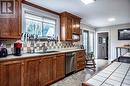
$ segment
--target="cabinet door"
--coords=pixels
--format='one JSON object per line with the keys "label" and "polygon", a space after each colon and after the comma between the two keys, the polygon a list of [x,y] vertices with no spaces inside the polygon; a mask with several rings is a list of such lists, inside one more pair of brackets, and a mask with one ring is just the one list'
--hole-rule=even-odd
{"label": "cabinet door", "polygon": [[75,21],[76,27],[76,31],[75,32],[80,35],[80,19],[76,19]]}
{"label": "cabinet door", "polygon": [[25,69],[23,70],[25,70],[24,75],[24,82],[25,80],[24,86],[39,86],[39,67],[40,59],[36,58],[32,59],[26,59],[25,62],[25,66],[24,64]]}
{"label": "cabinet door", "polygon": [[21,17],[22,19],[22,11],[21,0],[15,0],[15,11],[16,11],[15,15],[16,17],[15,18],[10,20],[10,23],[12,23],[11,26],[10,30],[11,32],[10,33],[12,38],[20,38],[21,37],[21,33],[22,29],[21,31],[22,25],[21,27],[22,21]]}
{"label": "cabinet door", "polygon": [[56,80],[63,78],[65,75],[65,58],[64,54],[58,54],[60,55],[56,55],[56,57],[53,57],[53,79]]}
{"label": "cabinet door", "polygon": [[72,33],[77,34],[81,35],[80,34],[80,19],[74,18],[73,19],[73,23],[72,27],[73,25],[72,29]]}
{"label": "cabinet door", "polygon": [[39,74],[40,86],[43,86],[48,84],[52,82],[53,79],[52,74],[53,69],[52,68],[52,60],[53,56],[46,56],[45,58],[44,56],[40,62],[40,66],[39,71],[40,69]]}
{"label": "cabinet door", "polygon": [[71,41],[72,39],[72,18],[71,17],[67,17],[67,26],[66,30],[67,34],[66,35],[66,40]]}
{"label": "cabinet door", "polygon": [[21,32],[21,0],[15,0],[15,13],[13,17],[5,18],[0,18],[0,38],[20,38]]}
{"label": "cabinet door", "polygon": [[0,86],[23,86],[23,81],[22,83],[23,77],[22,78],[23,75],[23,69],[22,62],[20,61],[11,61],[9,62],[4,62],[0,64]]}

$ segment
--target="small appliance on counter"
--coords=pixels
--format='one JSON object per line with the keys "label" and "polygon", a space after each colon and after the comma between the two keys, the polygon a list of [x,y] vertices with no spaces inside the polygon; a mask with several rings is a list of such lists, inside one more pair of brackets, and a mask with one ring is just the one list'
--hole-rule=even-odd
{"label": "small appliance on counter", "polygon": [[22,42],[20,41],[16,41],[14,44],[14,55],[17,56],[21,56],[21,54]]}
{"label": "small appliance on counter", "polygon": [[4,44],[0,43],[0,57],[4,57],[8,56],[8,54],[7,49],[2,45]]}

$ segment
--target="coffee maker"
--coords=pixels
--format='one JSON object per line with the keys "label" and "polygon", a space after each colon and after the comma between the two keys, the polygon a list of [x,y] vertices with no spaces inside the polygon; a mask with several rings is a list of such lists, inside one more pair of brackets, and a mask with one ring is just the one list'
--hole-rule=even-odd
{"label": "coffee maker", "polygon": [[21,52],[22,44],[21,42],[18,42],[14,43],[14,55],[17,56],[21,56]]}

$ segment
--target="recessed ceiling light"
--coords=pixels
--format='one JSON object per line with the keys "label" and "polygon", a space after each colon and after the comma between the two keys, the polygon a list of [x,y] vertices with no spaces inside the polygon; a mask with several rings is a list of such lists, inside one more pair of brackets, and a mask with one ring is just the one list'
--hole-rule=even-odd
{"label": "recessed ceiling light", "polygon": [[87,5],[88,4],[95,2],[97,0],[81,0],[83,3]]}
{"label": "recessed ceiling light", "polygon": [[108,21],[111,22],[117,20],[114,18],[109,18]]}

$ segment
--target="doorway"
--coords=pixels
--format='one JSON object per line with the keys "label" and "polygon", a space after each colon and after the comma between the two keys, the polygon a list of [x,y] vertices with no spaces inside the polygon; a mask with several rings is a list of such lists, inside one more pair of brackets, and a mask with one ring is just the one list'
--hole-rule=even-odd
{"label": "doorway", "polygon": [[104,32],[102,33],[98,33],[97,36],[98,41],[97,46],[97,58],[99,59],[103,59],[108,60],[108,38],[109,40],[108,36],[108,32]]}

